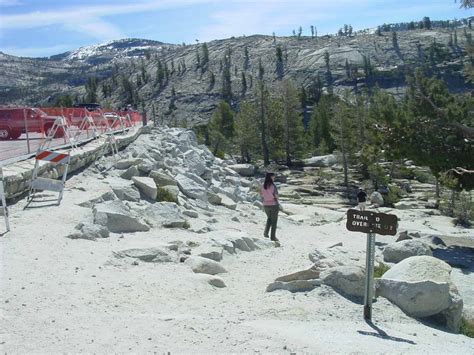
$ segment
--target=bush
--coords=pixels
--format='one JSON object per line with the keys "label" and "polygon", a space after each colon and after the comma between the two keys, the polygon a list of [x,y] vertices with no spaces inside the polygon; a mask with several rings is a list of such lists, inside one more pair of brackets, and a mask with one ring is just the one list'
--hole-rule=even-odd
{"label": "bush", "polygon": [[432,183],[432,184],[436,183],[436,181],[435,177],[431,174],[427,172],[423,171],[415,170],[413,171],[414,175],[414,178],[421,183]]}
{"label": "bush", "polygon": [[463,317],[461,320],[460,333],[468,337],[473,338],[474,338],[474,326],[469,324]]}
{"label": "bush", "polygon": [[380,263],[379,265],[374,268],[374,277],[377,278],[378,278],[382,277],[383,274],[391,268],[387,265],[383,263]]}
{"label": "bush", "polygon": [[157,190],[157,196],[156,200],[159,202],[177,202],[175,196],[170,192],[164,188],[160,187],[158,187]]}
{"label": "bush", "polygon": [[215,155],[217,157],[224,160],[225,158],[225,153],[223,151],[219,150],[218,150]]}
{"label": "bush", "polygon": [[392,205],[400,200],[403,196],[403,190],[399,187],[396,185],[390,185],[388,189],[388,194],[384,196],[386,206],[387,205]]}

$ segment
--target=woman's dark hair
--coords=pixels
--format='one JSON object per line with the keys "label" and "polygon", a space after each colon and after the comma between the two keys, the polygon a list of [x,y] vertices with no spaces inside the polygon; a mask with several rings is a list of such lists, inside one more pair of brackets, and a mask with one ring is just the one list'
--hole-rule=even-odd
{"label": "woman's dark hair", "polygon": [[266,173],[264,184],[264,189],[266,189],[273,184],[273,180],[271,178],[276,174],[272,173]]}

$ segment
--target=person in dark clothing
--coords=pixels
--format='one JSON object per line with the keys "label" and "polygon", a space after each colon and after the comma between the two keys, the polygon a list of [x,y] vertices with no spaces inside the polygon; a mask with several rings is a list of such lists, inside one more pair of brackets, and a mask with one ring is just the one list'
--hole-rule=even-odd
{"label": "person in dark clothing", "polygon": [[366,204],[367,196],[366,192],[360,186],[357,196],[359,210],[364,211],[365,209]]}
{"label": "person in dark clothing", "polygon": [[278,217],[279,208],[278,195],[278,191],[274,183],[275,175],[274,173],[266,173],[265,180],[263,185],[261,188],[260,193],[264,207],[265,212],[267,216],[267,220],[264,235],[267,239],[269,237],[268,234],[271,229],[271,235],[270,239],[278,245],[279,241],[276,237],[276,232]]}

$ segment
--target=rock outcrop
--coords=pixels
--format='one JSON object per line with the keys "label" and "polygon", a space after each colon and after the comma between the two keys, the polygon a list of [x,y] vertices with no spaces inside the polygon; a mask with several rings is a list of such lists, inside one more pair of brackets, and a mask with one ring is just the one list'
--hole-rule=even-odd
{"label": "rock outcrop", "polygon": [[453,331],[459,331],[460,322],[463,306],[463,302],[455,286],[450,279],[451,267],[441,260],[428,256],[415,256],[406,259],[397,264],[384,274],[381,279],[376,280],[376,294],[386,298],[398,306],[407,314],[413,317],[427,317],[437,315],[443,316],[446,320],[446,324],[449,329]]}

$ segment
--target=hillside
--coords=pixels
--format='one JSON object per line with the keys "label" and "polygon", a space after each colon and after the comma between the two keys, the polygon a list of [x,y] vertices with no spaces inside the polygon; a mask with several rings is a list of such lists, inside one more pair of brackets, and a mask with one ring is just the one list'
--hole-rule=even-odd
{"label": "hillside", "polygon": [[[95,76],[99,79],[98,98],[103,104],[116,107],[131,104],[160,119],[192,124],[207,120],[221,97],[226,52],[230,50],[229,68],[234,107],[243,98],[251,94],[259,71],[259,60],[264,70],[264,82],[271,87],[276,86],[281,78],[291,78],[297,85],[310,91],[319,85],[332,88],[336,93],[344,90],[378,86],[396,95],[403,95],[406,73],[420,66],[428,66],[432,73],[444,79],[451,91],[460,92],[472,91],[473,85],[465,82],[462,71],[464,61],[469,60],[465,51],[466,44],[472,39],[472,30],[461,26],[456,29],[457,43],[451,43],[454,29],[414,30],[397,32],[397,44],[393,41],[391,32],[383,32],[379,35],[370,31],[359,32],[352,36],[292,37],[275,37],[258,35],[206,42],[209,61],[203,65],[203,44],[187,45],[171,45],[145,40],[122,40],[85,48],[44,59],[19,58],[6,55],[0,57],[0,77],[3,93],[0,104],[12,104],[25,103],[33,105],[52,103],[59,94],[68,94],[80,100],[85,94],[84,85],[89,77]],[[165,72],[162,84],[158,83],[158,68],[160,64]],[[277,48],[281,48],[281,63],[277,59]],[[329,56],[329,63],[325,57],[326,51]],[[246,87],[242,84],[245,76]]]}

